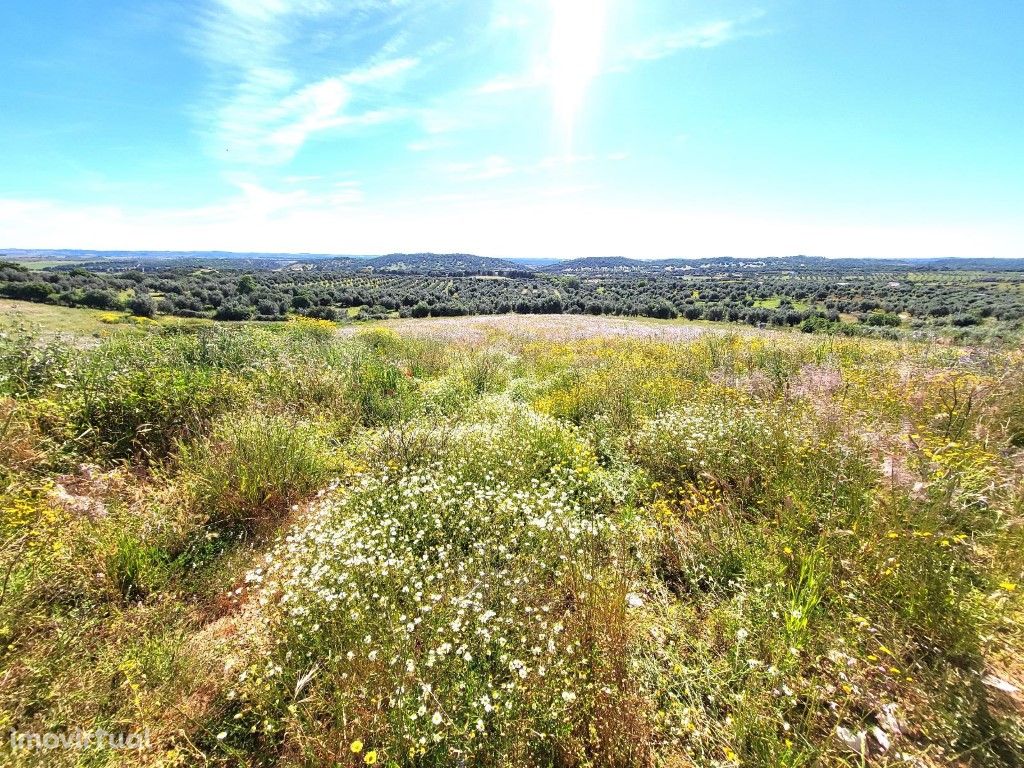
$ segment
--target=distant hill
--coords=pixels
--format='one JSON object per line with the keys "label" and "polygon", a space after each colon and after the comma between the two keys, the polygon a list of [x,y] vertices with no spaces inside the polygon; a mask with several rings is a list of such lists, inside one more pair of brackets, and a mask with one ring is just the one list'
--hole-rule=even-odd
{"label": "distant hill", "polygon": [[599,275],[604,274],[660,274],[689,273],[704,275],[725,272],[739,273],[758,272],[766,273],[827,271],[870,272],[968,270],[1003,271],[1024,271],[1024,259],[968,258],[891,259],[825,258],[799,255],[795,256],[756,258],[722,257],[714,258],[682,258],[645,260],[622,257],[592,257],[560,261],[544,267],[540,271],[551,274]]}
{"label": "distant hill", "polygon": [[[299,253],[205,251],[197,251],[113,250],[109,251],[81,249],[30,249],[0,248],[0,256],[26,261],[65,261],[72,263],[120,261],[139,261],[143,262],[158,261],[208,260],[229,261],[236,260],[290,262],[313,259],[338,258],[331,255]],[[361,258],[355,255],[347,258]]]}
{"label": "distant hill", "polygon": [[559,263],[561,259],[550,257],[532,257],[526,258],[510,257],[507,260],[526,267],[536,269],[553,265]]}
{"label": "distant hill", "polygon": [[142,270],[173,267],[255,270],[373,271],[390,274],[459,275],[503,273],[514,275],[526,273],[581,276],[674,274],[699,276],[729,274],[819,272],[879,273],[915,271],[1024,271],[1024,259],[965,258],[893,259],[829,258],[803,255],[759,258],[724,257],[704,258],[635,259],[624,257],[592,257],[561,260],[552,257],[515,259],[486,257],[463,253],[396,253],[379,256],[299,253],[200,251],[103,251],[79,249],[0,249],[0,258],[57,269],[81,266],[100,271]]}
{"label": "distant hill", "polygon": [[560,274],[642,273],[648,274],[697,271],[704,274],[709,271],[730,270],[761,269],[770,267],[791,269],[797,265],[793,260],[803,257],[784,257],[776,259],[742,259],[730,257],[708,259],[684,258],[646,260],[623,257],[587,257],[556,262],[544,268],[545,272]]}
{"label": "distant hill", "polygon": [[545,271],[562,273],[581,272],[624,271],[634,271],[644,268],[645,262],[640,260],[631,259],[624,257],[588,257],[557,262],[543,269]]}
{"label": "distant hill", "polygon": [[478,256],[470,254],[448,254],[419,253],[415,254],[391,254],[367,259],[360,266],[370,267],[377,271],[396,272],[471,272],[498,272],[523,271],[527,269],[524,265],[502,259]]}
{"label": "distant hill", "polygon": [[[297,269],[370,270],[392,273],[475,273],[531,271],[537,267],[514,261],[459,253],[449,254],[421,253],[409,254],[397,253],[380,256],[364,256],[296,253],[237,253],[218,251],[105,251],[58,249],[0,249],[0,259],[6,258],[28,263],[41,262],[57,267],[83,266],[107,271],[175,266],[202,267],[222,269],[272,269],[293,268]],[[550,263],[554,260],[536,260]]]}

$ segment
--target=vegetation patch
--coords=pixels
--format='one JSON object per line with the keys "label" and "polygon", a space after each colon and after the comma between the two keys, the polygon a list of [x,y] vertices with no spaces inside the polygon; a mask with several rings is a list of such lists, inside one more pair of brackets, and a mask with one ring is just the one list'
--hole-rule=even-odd
{"label": "vegetation patch", "polygon": [[47,751],[46,765],[755,766],[1016,766],[1024,759],[1022,594],[1024,563],[1021,353],[1014,349],[796,333],[625,337],[611,320],[606,334],[552,337],[499,323],[448,336],[372,327],[343,337],[329,320],[303,318],[273,325],[115,325],[102,338],[58,337],[11,325],[0,338],[0,720],[4,733],[67,733],[76,729],[148,734],[144,750]]}

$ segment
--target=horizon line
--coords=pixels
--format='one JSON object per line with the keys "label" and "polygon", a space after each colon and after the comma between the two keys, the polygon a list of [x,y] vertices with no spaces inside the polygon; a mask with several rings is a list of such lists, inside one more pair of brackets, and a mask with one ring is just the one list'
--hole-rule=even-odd
{"label": "horizon line", "polygon": [[1017,256],[839,256],[796,254],[754,256],[697,256],[643,257],[616,255],[601,255],[577,257],[542,256],[486,256],[467,251],[397,251],[370,254],[335,253],[303,251],[239,251],[219,249],[151,249],[143,248],[121,249],[0,247],[0,256],[20,253],[43,254],[77,253],[88,254],[146,254],[179,255],[220,254],[243,257],[247,256],[372,259],[390,256],[464,256],[495,261],[548,260],[561,262],[606,259],[617,259],[640,262],[691,261],[725,260],[750,261],[785,259],[819,259],[837,261],[910,261],[921,262],[943,260],[986,260],[1003,261],[1024,260],[1024,254]]}

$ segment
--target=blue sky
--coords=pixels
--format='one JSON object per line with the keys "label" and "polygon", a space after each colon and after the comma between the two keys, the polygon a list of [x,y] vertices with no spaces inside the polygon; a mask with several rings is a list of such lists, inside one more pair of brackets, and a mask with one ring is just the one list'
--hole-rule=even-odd
{"label": "blue sky", "polygon": [[830,256],[1024,256],[1024,4],[1016,0],[404,0],[5,0],[0,15],[0,246],[329,252],[458,251],[497,256],[766,256],[802,253]]}

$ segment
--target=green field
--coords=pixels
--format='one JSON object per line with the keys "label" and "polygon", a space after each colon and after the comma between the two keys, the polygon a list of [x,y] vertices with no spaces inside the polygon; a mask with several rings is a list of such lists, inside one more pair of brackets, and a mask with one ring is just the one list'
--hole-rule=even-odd
{"label": "green field", "polygon": [[0,727],[22,733],[58,731],[68,724],[149,735],[144,751],[46,752],[46,765],[397,766],[1016,766],[1024,758],[1023,667],[1024,359],[1018,351],[730,329],[726,326],[552,315],[388,321],[373,327],[300,319],[283,323],[109,324],[101,313],[33,305],[40,333],[8,326],[0,339]]}
{"label": "green field", "polygon": [[54,267],[68,266],[70,262],[66,260],[28,259],[2,257],[6,260],[22,265],[31,270],[41,270]]}
{"label": "green field", "polygon": [[[5,299],[0,299],[0,322],[9,325],[23,325],[34,326],[48,332],[93,336],[108,334],[122,325],[147,324],[154,321],[141,321],[125,312],[66,307]],[[164,325],[200,324],[207,321],[199,321],[170,317],[162,317],[155,324]]]}
{"label": "green field", "polygon": [[126,313],[114,313],[98,310],[65,307],[4,299],[0,299],[0,315],[6,323],[24,323],[35,325],[47,331],[91,335],[110,331],[113,319],[124,317]]}

